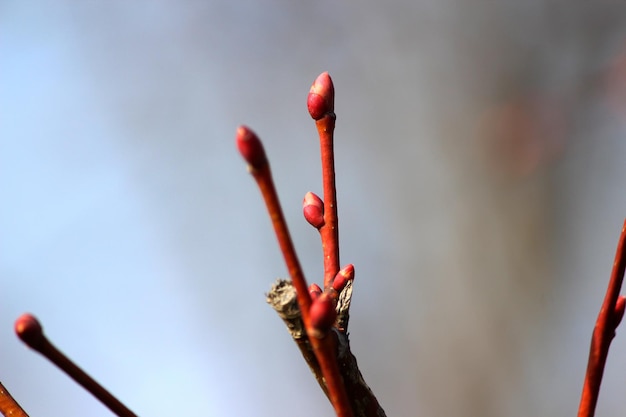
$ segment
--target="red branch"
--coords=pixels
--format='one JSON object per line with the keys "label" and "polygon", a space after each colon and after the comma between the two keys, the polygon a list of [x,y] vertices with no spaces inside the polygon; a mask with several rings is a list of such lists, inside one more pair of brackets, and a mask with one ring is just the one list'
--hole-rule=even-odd
{"label": "red branch", "polygon": [[266,204],[278,241],[294,286],[304,325],[316,358],[319,364],[328,389],[328,394],[338,417],[353,417],[351,406],[341,376],[337,360],[337,342],[327,319],[331,314],[335,314],[334,305],[316,299],[315,309],[311,308],[312,304],[311,298],[283,213],[271,174],[270,166],[261,142],[255,133],[245,126],[240,126],[237,130],[236,139],[237,147],[248,164],[248,168],[255,179]]}
{"label": "red branch", "polygon": [[311,298],[309,294],[305,277],[295,250],[275,187],[270,168],[262,143],[256,134],[246,126],[241,126],[237,129],[236,138],[237,147],[248,164],[248,169],[253,176],[260,190],[270,216],[274,230],[290,276],[297,293],[298,302],[300,306],[304,322],[309,323],[309,312],[311,304]]}
{"label": "red branch", "polygon": [[15,331],[19,338],[28,346],[41,354],[53,363],[99,400],[114,413],[121,417],[136,417],[136,415],[108,391],[75,364],[53,345],[46,337],[43,332],[43,328],[35,317],[29,314],[24,314],[15,321]]}
{"label": "red branch", "polygon": [[339,238],[334,156],[334,130],[336,117],[334,111],[334,86],[328,73],[324,72],[317,77],[310,90],[307,100],[307,104],[310,114],[315,121],[320,139],[322,170],[322,176],[324,200],[324,225],[319,228],[321,236],[324,258],[324,289],[328,288],[331,284],[340,267],[339,254]]}
{"label": "red branch", "polygon": [[588,364],[578,413],[578,417],[590,417],[594,415],[605,365],[611,341],[614,337],[616,329],[623,317],[626,304],[626,298],[619,295],[623,280],[626,266],[626,221],[625,221],[618,244],[610,280],[604,300],[596,322],[592,336]]}

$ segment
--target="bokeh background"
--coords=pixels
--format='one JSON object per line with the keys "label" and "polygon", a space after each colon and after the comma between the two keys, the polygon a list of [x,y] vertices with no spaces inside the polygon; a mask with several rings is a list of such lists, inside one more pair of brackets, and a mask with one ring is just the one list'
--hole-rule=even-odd
{"label": "bokeh background", "polygon": [[[314,1],[0,1],[0,379],[31,416],[109,416],[107,410],[13,335],[13,321],[26,310],[38,315],[52,341],[142,416],[332,416],[332,411],[278,317],[265,303],[264,295],[275,278],[286,274],[261,198],[234,147],[236,125],[247,123],[264,140],[290,226],[310,282],[322,277],[321,250],[317,233],[301,218],[301,199],[307,191],[321,192],[317,137],[305,105],[309,87],[319,72],[330,71],[336,86],[336,140],[342,263],[354,263],[357,271],[350,329],[352,344],[363,373],[389,416],[574,416],[578,405],[592,328],[604,294],[626,210],[626,4],[616,1]],[[618,415],[626,406],[626,339],[621,328],[611,348],[597,415]]]}

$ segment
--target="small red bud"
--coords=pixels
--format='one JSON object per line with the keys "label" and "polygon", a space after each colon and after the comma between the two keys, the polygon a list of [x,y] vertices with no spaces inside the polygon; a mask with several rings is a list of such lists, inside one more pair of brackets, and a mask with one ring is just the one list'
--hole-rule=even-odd
{"label": "small red bud", "polygon": [[314,300],[319,297],[322,293],[322,291],[320,287],[316,284],[314,283],[309,286],[309,293],[312,299],[313,300]]}
{"label": "small red bud", "polygon": [[616,302],[614,313],[614,327],[615,329],[619,325],[623,318],[626,306],[626,297],[622,296],[619,296]]}
{"label": "small red bud", "polygon": [[15,323],[14,328],[17,335],[26,345],[35,350],[39,350],[45,340],[43,333],[43,329],[41,325],[35,317],[29,313],[25,313],[18,318]]}
{"label": "small red bud", "polygon": [[349,280],[354,280],[355,272],[353,264],[349,264],[339,271],[335,277],[331,285],[332,288],[339,293],[341,292]]}
{"label": "small red bud", "polygon": [[310,90],[307,100],[307,105],[309,113],[314,120],[319,120],[329,113],[333,113],[334,109],[334,86],[328,72],[324,72],[317,77]]}
{"label": "small red bud", "polygon": [[311,192],[307,192],[305,196],[303,202],[303,212],[304,216],[308,223],[317,229],[321,228],[324,224],[324,205],[321,199],[315,194]]}
{"label": "small red bud", "polygon": [[237,127],[236,136],[236,143],[240,153],[248,164],[249,168],[253,172],[259,170],[267,164],[267,158],[262,143],[256,134],[246,126],[242,126]]}
{"label": "small red bud", "polygon": [[320,338],[325,336],[334,324],[337,316],[336,309],[335,311],[336,304],[335,300],[327,293],[323,293],[313,301],[310,310],[310,322],[314,336]]}

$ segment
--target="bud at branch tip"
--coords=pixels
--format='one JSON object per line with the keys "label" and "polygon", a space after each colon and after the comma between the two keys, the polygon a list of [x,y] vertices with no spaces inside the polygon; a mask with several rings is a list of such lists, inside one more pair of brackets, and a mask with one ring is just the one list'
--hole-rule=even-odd
{"label": "bud at branch tip", "polygon": [[332,80],[327,71],[317,77],[310,90],[307,100],[307,107],[310,114],[314,120],[318,120],[329,114],[333,114],[334,110],[334,88]]}
{"label": "bud at branch tip", "polygon": [[252,172],[259,170],[267,164],[267,158],[262,143],[256,134],[251,129],[243,125],[237,128],[236,135],[236,142],[238,150],[248,164],[249,168]]}
{"label": "bud at branch tip", "polygon": [[338,272],[333,281],[331,286],[335,291],[340,292],[344,289],[348,281],[353,280],[355,275],[354,264],[349,264],[343,268]]}
{"label": "bud at branch tip", "polygon": [[38,350],[45,340],[45,337],[43,333],[43,328],[36,318],[32,314],[26,313],[17,318],[14,326],[17,336],[28,346],[33,349]]}

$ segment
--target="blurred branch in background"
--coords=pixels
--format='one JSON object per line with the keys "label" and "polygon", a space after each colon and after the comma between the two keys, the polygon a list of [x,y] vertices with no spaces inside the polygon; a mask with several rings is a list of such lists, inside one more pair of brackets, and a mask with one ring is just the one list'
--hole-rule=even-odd
{"label": "blurred branch in background", "polygon": [[579,417],[592,417],[595,413],[599,393],[610,345],[616,334],[616,330],[623,318],[626,304],[626,297],[620,294],[626,266],[626,221],[620,235],[612,271],[606,294],[593,331],[588,362],[578,414]]}

